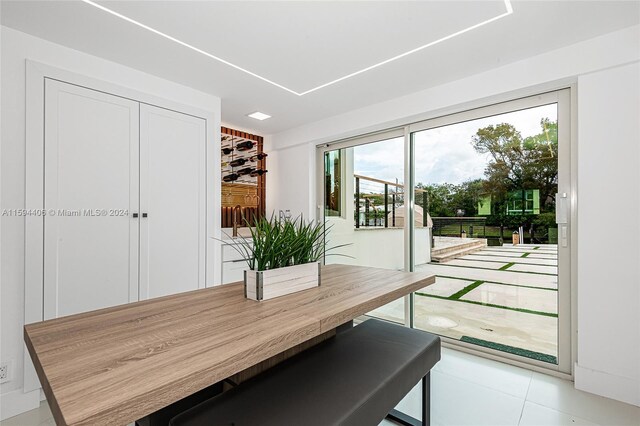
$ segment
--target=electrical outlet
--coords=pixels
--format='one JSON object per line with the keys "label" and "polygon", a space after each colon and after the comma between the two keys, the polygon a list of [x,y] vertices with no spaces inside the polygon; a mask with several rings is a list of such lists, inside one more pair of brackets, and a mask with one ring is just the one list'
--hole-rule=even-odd
{"label": "electrical outlet", "polygon": [[8,382],[12,380],[11,373],[12,375],[12,363],[13,362],[10,361],[6,362],[2,362],[0,365],[0,383],[4,383]]}

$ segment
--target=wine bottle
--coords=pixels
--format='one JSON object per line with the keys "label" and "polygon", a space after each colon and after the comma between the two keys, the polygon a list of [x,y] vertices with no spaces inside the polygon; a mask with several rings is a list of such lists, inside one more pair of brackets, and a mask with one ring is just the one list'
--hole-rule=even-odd
{"label": "wine bottle", "polygon": [[257,169],[250,173],[250,176],[254,177],[261,176],[267,172],[267,170],[259,169]]}
{"label": "wine bottle", "polygon": [[234,160],[233,160],[229,163],[231,167],[236,167],[243,166],[247,161],[247,159],[245,158],[239,158]]}
{"label": "wine bottle", "polygon": [[268,155],[265,153],[259,153],[250,157],[250,161],[254,162],[259,161],[267,157]]}
{"label": "wine bottle", "polygon": [[245,167],[247,168],[243,168],[235,172],[240,176],[249,175],[256,169],[252,167]]}
{"label": "wine bottle", "polygon": [[233,149],[234,148],[228,147],[224,147],[226,148],[222,148],[221,150],[224,155],[228,155],[232,153]]}
{"label": "wine bottle", "polygon": [[239,151],[246,151],[252,149],[254,145],[254,142],[250,141],[244,141],[239,143],[238,142],[235,146],[235,150],[236,149]]}
{"label": "wine bottle", "polygon": [[232,173],[223,177],[223,181],[226,182],[231,182],[236,181],[239,177],[240,176],[236,173]]}

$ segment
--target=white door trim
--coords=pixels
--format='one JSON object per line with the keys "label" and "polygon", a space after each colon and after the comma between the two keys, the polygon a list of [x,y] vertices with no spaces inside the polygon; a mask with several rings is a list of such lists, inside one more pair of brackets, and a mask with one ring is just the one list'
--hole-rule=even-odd
{"label": "white door trim", "polygon": [[[220,158],[219,142],[220,138],[220,116],[214,112],[187,105],[97,79],[34,61],[26,60],[26,161],[25,210],[30,211],[41,211],[44,206],[44,134],[45,78],[52,79],[125,98],[142,103],[156,106],[201,118],[206,121],[206,263],[205,280],[207,286],[216,285],[221,282],[221,267],[215,264],[215,259],[221,259],[220,245],[209,243],[220,236],[220,215],[221,207],[219,194],[221,190],[220,174],[215,172],[219,168]],[[43,321],[43,243],[43,216],[29,216],[25,217],[25,324]],[[26,347],[24,347],[24,393],[40,388],[40,384]]]}

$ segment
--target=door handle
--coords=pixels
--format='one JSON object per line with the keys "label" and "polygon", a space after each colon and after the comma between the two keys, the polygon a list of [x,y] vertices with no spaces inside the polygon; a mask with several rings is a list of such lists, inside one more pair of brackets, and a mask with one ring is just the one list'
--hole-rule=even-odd
{"label": "door handle", "polygon": [[567,193],[556,193],[556,224],[568,224],[568,197]]}
{"label": "door handle", "polygon": [[148,216],[148,214],[147,213],[143,213],[142,216],[143,218],[147,218]]}
{"label": "door handle", "polygon": [[138,218],[139,214],[137,213],[133,213],[132,216],[134,218]]}

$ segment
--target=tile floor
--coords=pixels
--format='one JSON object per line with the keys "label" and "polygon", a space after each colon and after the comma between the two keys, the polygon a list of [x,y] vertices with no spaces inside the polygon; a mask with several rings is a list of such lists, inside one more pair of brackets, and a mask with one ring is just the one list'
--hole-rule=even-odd
{"label": "tile floor", "polygon": [[[450,349],[443,348],[443,359],[436,365],[431,375],[432,401],[432,426],[491,425],[515,425],[538,426],[574,425],[640,426],[640,408],[584,392],[575,390],[572,382]],[[398,409],[417,418],[420,416],[420,387],[416,386],[406,398],[398,405]],[[394,424],[385,420],[382,425],[389,426]]]}
{"label": "tile floor", "polygon": [[[640,426],[640,408],[580,391],[575,390],[571,382],[443,347],[443,356],[432,372],[432,422],[433,426],[494,425],[547,426],[570,425]],[[45,401],[40,408],[0,422],[0,426],[50,426],[55,424]],[[398,406],[399,409],[417,418],[420,414],[420,389],[417,385]],[[385,420],[381,425],[390,426],[395,424]]]}

